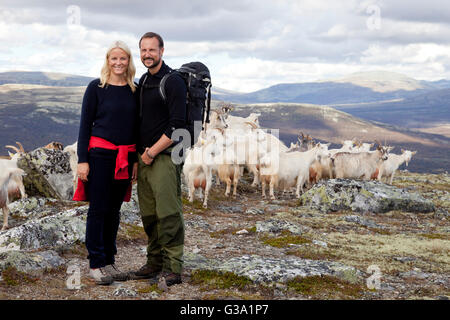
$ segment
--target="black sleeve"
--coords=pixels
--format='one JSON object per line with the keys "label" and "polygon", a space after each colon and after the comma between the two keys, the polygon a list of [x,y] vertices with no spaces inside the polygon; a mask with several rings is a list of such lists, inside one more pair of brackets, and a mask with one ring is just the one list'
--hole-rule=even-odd
{"label": "black sleeve", "polygon": [[135,83],[136,87],[136,91],[134,92],[134,96],[136,103],[137,109],[136,107],[135,117],[134,136],[134,140],[136,143],[136,153],[131,157],[130,161],[134,163],[134,162],[138,162],[137,153],[139,149],[140,143],[140,87],[139,85]]}
{"label": "black sleeve", "polygon": [[99,83],[99,80],[93,80],[87,87],[83,98],[79,131],[77,152],[78,154],[78,163],[88,162],[88,147],[91,134],[92,128],[95,118],[98,101],[97,95],[97,91]]}
{"label": "black sleeve", "polygon": [[173,131],[179,128],[185,128],[186,124],[186,102],[187,90],[186,85],[183,79],[178,75],[173,75],[168,78],[166,84],[167,105],[169,112],[169,123],[164,133],[167,137],[171,138]]}

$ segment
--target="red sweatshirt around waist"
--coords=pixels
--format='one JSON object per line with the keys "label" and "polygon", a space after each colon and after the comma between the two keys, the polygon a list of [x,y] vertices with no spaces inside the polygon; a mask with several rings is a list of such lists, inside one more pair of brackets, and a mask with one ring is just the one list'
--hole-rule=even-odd
{"label": "red sweatshirt around waist", "polygon": [[[110,142],[104,139],[95,136],[91,136],[88,147],[88,151],[93,148],[101,148],[111,150],[118,150],[118,153],[116,159],[115,176],[113,177],[117,180],[129,179],[128,168],[129,165],[128,160],[128,152],[136,152],[136,145],[121,145],[117,146]],[[78,183],[77,188],[74,194],[73,201],[83,201],[88,200],[85,183],[80,179],[78,177]],[[125,203],[129,201],[131,197],[131,181],[129,186],[127,192],[124,199]]]}

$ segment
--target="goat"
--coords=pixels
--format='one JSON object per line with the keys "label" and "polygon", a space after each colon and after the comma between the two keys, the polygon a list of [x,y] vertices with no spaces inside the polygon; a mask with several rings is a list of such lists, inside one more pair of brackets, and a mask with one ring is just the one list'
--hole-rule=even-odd
{"label": "goat", "polygon": [[359,153],[343,152],[336,153],[332,158],[334,173],[334,178],[343,178],[358,179],[362,178],[366,180],[370,180],[371,176],[377,169],[381,162],[387,160],[388,155],[392,147],[387,147],[379,145],[376,150],[372,152],[363,152]]}
{"label": "goat", "polygon": [[202,188],[204,191],[204,196],[203,207],[207,208],[208,196],[212,181],[212,170],[217,167],[216,162],[216,157],[219,157],[222,150],[221,146],[224,142],[222,129],[208,129],[207,133],[202,132],[197,143],[186,151],[186,155],[185,162],[183,166],[183,174],[189,189],[189,201],[194,202],[194,193],[197,188]]}
{"label": "goat", "polygon": [[378,173],[377,177],[378,181],[382,181],[382,177],[386,177],[386,183],[389,179],[389,183],[392,184],[395,172],[404,161],[407,167],[413,155],[417,154],[417,151],[413,151],[405,150],[401,149],[402,155],[393,154],[389,154],[387,160],[383,161],[378,168]]}
{"label": "goat", "polygon": [[8,220],[9,212],[8,205],[11,199],[17,196],[19,190],[22,197],[26,197],[22,177],[25,173],[22,169],[12,166],[7,165],[0,168],[0,206],[3,212],[3,222],[2,231],[8,229]]}
{"label": "goat", "polygon": [[300,196],[300,189],[303,193],[303,185],[309,178],[309,167],[318,156],[329,157],[328,145],[323,145],[319,143],[310,150],[305,152],[287,152],[283,151],[279,152],[273,152],[269,153],[261,159],[261,166],[260,175],[262,186],[262,195],[265,199],[265,187],[266,183],[269,183],[269,190],[271,199],[275,199],[274,192],[274,187],[281,183],[283,184],[284,188],[296,185],[296,195],[298,199]]}
{"label": "goat", "polygon": [[75,193],[77,186],[78,181],[77,176],[77,166],[78,162],[77,149],[77,140],[76,142],[70,145],[66,146],[63,150],[63,152],[68,152],[69,154],[69,162],[73,177],[73,192]]}

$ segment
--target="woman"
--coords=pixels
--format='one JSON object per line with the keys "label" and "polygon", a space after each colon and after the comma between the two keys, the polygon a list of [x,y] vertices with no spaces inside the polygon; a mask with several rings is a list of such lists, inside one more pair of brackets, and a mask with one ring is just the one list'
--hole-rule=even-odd
{"label": "woman", "polygon": [[131,190],[131,179],[136,181],[137,171],[136,142],[137,138],[138,112],[136,96],[136,87],[134,83],[135,68],[130,50],[124,42],[116,40],[107,52],[100,79],[93,80],[88,86],[83,99],[78,144],[78,162],[77,173],[79,180],[78,187],[73,200],[90,200],[86,226],[86,244],[90,268],[89,276],[98,284],[110,285],[116,275],[120,273],[115,266],[116,239],[120,218],[120,208],[126,195],[129,197]]}

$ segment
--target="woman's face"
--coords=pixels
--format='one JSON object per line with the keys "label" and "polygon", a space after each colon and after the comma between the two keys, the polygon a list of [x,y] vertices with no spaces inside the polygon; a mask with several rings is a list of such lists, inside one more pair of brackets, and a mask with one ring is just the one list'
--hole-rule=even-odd
{"label": "woman's face", "polygon": [[111,69],[111,74],[113,74],[117,76],[124,76],[126,73],[128,68],[129,60],[128,55],[126,52],[119,48],[114,48],[110,53],[108,60],[108,64],[110,71]]}

